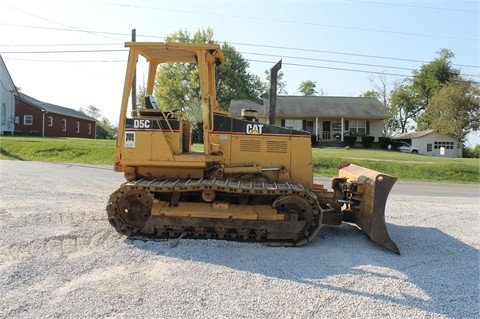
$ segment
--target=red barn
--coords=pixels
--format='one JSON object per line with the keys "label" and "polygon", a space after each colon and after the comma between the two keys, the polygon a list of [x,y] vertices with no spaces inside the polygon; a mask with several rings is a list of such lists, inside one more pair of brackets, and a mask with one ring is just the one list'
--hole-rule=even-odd
{"label": "red barn", "polygon": [[19,92],[19,96],[15,110],[15,133],[18,135],[31,135],[49,137],[65,137],[96,138],[96,120],[78,111],[68,108],[40,101],[33,98],[23,93]]}

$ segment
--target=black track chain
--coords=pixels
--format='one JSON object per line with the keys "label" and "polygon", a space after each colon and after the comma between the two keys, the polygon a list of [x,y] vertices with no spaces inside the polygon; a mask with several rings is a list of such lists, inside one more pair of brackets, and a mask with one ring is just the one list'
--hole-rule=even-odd
{"label": "black track chain", "polygon": [[[148,223],[143,227],[125,227],[122,220],[118,215],[118,206],[123,194],[132,190],[143,190],[152,194],[158,193],[189,192],[199,192],[205,190],[210,190],[234,195],[267,196],[279,197],[287,195],[299,196],[306,200],[312,209],[313,215],[313,221],[311,226],[307,231],[305,239],[295,243],[277,242],[267,242],[267,244],[287,246],[300,246],[313,240],[320,229],[323,211],[319,204],[317,197],[312,191],[299,184],[234,181],[223,180],[219,179],[179,179],[175,180],[145,179],[140,179],[135,181],[123,183],[120,188],[111,194],[107,208],[108,219],[118,232],[133,238],[167,238],[169,237],[176,238],[183,235],[180,233],[176,233],[170,236],[164,236],[152,235],[155,226]],[[206,238],[204,234],[199,233],[197,237],[195,234],[189,234],[188,238]],[[213,236],[208,236],[207,238],[223,238],[220,233]],[[243,240],[240,238],[227,238],[235,240]],[[244,231],[239,229],[239,232]]]}

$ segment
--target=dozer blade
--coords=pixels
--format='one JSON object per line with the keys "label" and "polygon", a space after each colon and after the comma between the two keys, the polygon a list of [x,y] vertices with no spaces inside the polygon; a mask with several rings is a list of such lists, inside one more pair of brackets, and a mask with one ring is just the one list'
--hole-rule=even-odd
{"label": "dozer blade", "polygon": [[390,237],[387,230],[385,220],[385,209],[387,198],[391,190],[397,179],[395,177],[388,175],[352,164],[344,164],[339,165],[339,178],[346,178],[351,184],[351,203],[352,218],[351,222],[357,225],[372,241],[397,254],[400,254],[398,247]]}

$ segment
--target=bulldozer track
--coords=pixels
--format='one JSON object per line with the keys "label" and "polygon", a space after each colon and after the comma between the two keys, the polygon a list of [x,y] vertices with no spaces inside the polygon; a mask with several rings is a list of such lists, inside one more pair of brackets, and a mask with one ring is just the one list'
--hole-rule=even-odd
{"label": "bulldozer track", "polygon": [[[273,245],[292,246],[300,246],[313,240],[320,228],[323,214],[323,210],[319,203],[315,194],[299,184],[232,181],[217,179],[181,179],[175,180],[142,179],[125,183],[111,195],[106,209],[109,221],[118,232],[132,238],[197,238],[204,239],[209,238],[242,241],[258,241]],[[307,229],[302,229],[302,233],[298,234],[298,239],[287,240],[281,239],[270,240],[268,236],[269,229],[257,229],[258,221],[234,220],[228,218],[216,219],[197,218],[193,223],[194,218],[150,216],[149,205],[143,206],[141,214],[145,215],[144,220],[137,223],[127,221],[122,216],[122,200],[126,194],[138,192],[151,195],[152,200],[157,196],[166,195],[179,198],[184,193],[204,192],[202,191],[211,191],[229,196],[247,196],[251,198],[270,198],[272,203],[278,199],[288,197],[306,204],[302,206],[308,205],[305,210],[309,211],[311,220]],[[272,221],[271,225],[282,222]]]}

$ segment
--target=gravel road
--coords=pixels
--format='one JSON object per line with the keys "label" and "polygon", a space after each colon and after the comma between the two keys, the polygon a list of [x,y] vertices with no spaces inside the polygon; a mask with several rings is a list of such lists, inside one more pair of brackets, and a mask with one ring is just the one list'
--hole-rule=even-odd
{"label": "gravel road", "polygon": [[176,246],[170,241],[147,242],[127,239],[117,234],[106,220],[105,208],[108,197],[123,181],[122,174],[113,172],[110,167],[16,161],[0,161],[1,172],[0,239],[0,318],[459,318],[479,318],[480,229],[479,196],[424,197],[395,194],[395,186],[387,203],[386,217],[390,234],[402,252],[401,256],[390,253],[371,243],[361,232],[350,225],[338,227],[324,227],[314,242],[300,248],[265,247],[261,245],[210,240],[181,240]]}

